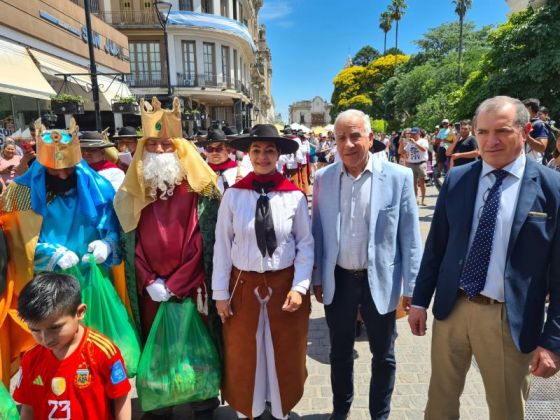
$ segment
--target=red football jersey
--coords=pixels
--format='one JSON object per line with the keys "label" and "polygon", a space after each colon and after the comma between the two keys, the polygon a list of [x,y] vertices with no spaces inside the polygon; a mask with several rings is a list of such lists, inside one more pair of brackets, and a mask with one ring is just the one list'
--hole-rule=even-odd
{"label": "red football jersey", "polygon": [[120,351],[110,339],[91,329],[85,327],[84,335],[79,345],[71,355],[62,361],[58,360],[48,348],[38,345],[24,355],[20,369],[20,377],[13,396],[16,401],[33,407],[35,420],[114,419],[110,400],[126,395],[131,388]]}

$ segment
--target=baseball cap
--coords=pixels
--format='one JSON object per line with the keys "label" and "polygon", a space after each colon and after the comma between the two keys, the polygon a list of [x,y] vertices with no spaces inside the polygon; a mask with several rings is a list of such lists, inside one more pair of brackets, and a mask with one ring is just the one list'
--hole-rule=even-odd
{"label": "baseball cap", "polygon": [[442,124],[446,124],[445,123],[449,124],[449,120],[447,119],[443,119],[442,122]]}
{"label": "baseball cap", "polygon": [[421,128],[415,127],[411,129],[410,132],[412,134],[416,134],[420,133],[421,130],[419,129]]}

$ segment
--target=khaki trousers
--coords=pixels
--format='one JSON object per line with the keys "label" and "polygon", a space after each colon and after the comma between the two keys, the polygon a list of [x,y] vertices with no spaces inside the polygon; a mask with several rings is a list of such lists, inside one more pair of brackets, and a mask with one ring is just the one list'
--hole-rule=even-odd
{"label": "khaki trousers", "polygon": [[459,419],[459,399],[464,388],[465,380],[473,354],[479,367],[483,381],[491,420],[524,420],[524,407],[529,391],[530,380],[529,369],[531,354],[523,354],[516,348],[511,336],[507,318],[505,304],[498,303],[489,305],[470,302],[464,297],[458,297],[454,309],[445,320],[434,320],[433,327],[431,357],[432,372],[425,415],[425,420],[444,420]]}

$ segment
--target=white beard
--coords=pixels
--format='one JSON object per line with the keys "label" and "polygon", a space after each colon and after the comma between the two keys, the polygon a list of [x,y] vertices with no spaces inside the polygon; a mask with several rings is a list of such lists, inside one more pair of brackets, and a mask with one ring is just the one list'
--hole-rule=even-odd
{"label": "white beard", "polygon": [[175,186],[180,185],[185,177],[185,175],[176,153],[151,153],[144,150],[143,157],[143,174],[146,185],[150,190],[150,195],[155,199],[160,191],[159,198],[164,200],[173,195]]}

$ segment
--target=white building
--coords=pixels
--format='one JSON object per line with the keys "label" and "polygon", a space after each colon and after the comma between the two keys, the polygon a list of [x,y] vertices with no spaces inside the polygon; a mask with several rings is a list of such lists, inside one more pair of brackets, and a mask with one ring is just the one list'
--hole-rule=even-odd
{"label": "white building", "polygon": [[325,126],[331,122],[330,112],[332,107],[332,105],[317,95],[313,100],[305,100],[296,102],[289,106],[289,122],[302,124],[308,127]]}
{"label": "white building", "polygon": [[[224,121],[240,130],[259,122],[266,122],[273,119],[271,89],[271,55],[266,42],[266,28],[258,23],[258,13],[262,5],[262,0],[169,0],[172,5],[167,24],[169,61],[169,76],[172,94],[183,99],[185,110],[196,110],[196,125],[205,128],[213,121]],[[129,42],[131,75],[130,85],[134,94],[147,97],[154,95],[166,100],[168,91],[167,80],[166,49],[163,32],[151,1],[135,0],[124,1],[106,0],[99,3],[100,10],[98,15],[128,36]]]}
{"label": "white building", "polygon": [[510,8],[512,13],[518,12],[522,10],[523,10],[529,6],[540,6],[545,4],[547,0],[506,0],[506,2]]}

